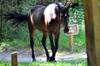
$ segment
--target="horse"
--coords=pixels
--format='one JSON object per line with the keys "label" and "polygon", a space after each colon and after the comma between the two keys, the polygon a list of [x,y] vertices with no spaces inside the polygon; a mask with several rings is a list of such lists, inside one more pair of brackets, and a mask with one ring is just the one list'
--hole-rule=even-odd
{"label": "horse", "polygon": [[[68,11],[70,7],[71,7],[75,8],[73,7],[78,5],[77,4],[73,4],[73,5],[69,3],[67,4],[65,5],[67,6],[64,5],[60,2],[55,2],[57,3],[52,3],[46,6],[42,5],[36,5],[32,7],[29,11],[27,15],[25,15],[18,13],[14,12],[8,13],[7,17],[8,16],[9,16],[8,19],[16,19],[20,21],[28,21],[29,36],[30,38],[30,45],[32,53],[32,60],[34,61],[36,60],[34,52],[34,33],[35,29],[37,29],[41,31],[43,35],[41,42],[44,48],[46,54],[47,60],[48,61],[55,61],[56,52],[57,52],[59,44],[58,45],[59,41],[59,38],[61,25],[65,26],[64,27],[64,33],[68,33],[69,31],[68,23],[69,17],[69,13]],[[52,54],[50,57],[48,50],[46,46],[46,41],[48,35],[49,37],[51,48]]]}
{"label": "horse", "polygon": [[[58,44],[60,32],[61,24],[64,24],[65,27],[64,30],[65,33],[68,33],[69,29],[68,27],[68,23],[69,15],[67,10],[69,9],[67,8],[61,3],[53,3],[51,4],[47,5],[49,6],[37,5],[35,6],[29,11],[28,16],[28,25],[30,36],[30,43],[32,51],[32,55],[33,61],[37,60],[35,59],[34,50],[34,39],[33,41],[34,37],[34,30],[36,29],[40,30],[43,34],[42,41],[41,41],[45,51],[47,57],[47,61],[55,61],[55,56],[58,48]],[[52,55],[50,58],[49,53],[46,46],[46,40],[47,36],[49,36],[52,53]]]}

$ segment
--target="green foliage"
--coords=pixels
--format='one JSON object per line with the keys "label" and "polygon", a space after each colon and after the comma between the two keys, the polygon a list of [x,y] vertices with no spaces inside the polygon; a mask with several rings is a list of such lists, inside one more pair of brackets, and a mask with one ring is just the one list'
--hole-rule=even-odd
{"label": "green foliage", "polygon": [[[73,50],[77,51],[77,52],[85,50],[86,48],[86,43],[85,30],[84,24],[80,25],[79,26],[79,34],[74,37],[75,41],[74,39],[75,45],[75,49]],[[83,50],[82,50],[82,49],[83,49]]]}
{"label": "green foliage", "polygon": [[[3,23],[4,26],[6,26],[6,27],[2,27],[3,39],[7,39],[5,40],[9,39],[7,40],[13,40],[13,38],[18,39],[23,39],[24,40],[28,34],[28,28],[25,23],[25,25],[22,25],[14,26],[9,22],[7,23]],[[24,27],[21,27],[22,26]]]}
{"label": "green foliage", "polygon": [[17,10],[20,12],[25,13],[27,13],[31,7],[35,4],[36,4],[37,1],[35,0],[22,0],[20,5],[17,6]]}
{"label": "green foliage", "polygon": [[74,22],[76,18],[77,22],[77,24],[83,24],[84,22],[84,10],[81,6],[81,8],[77,8],[71,9],[69,10],[70,16],[70,22],[69,20],[70,24],[76,23]]}

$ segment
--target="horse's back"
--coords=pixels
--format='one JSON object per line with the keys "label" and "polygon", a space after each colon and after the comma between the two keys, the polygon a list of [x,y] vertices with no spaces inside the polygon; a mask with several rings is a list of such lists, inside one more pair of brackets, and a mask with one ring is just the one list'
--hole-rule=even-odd
{"label": "horse's back", "polygon": [[[38,29],[42,31],[45,31],[45,27],[44,24],[45,26],[44,21],[44,17],[43,13],[45,9],[46,6],[42,5],[35,5],[35,7],[34,5],[30,11],[29,10],[29,14],[30,22],[28,23],[33,23],[30,25],[34,26],[34,28]],[[33,25],[33,24],[34,24],[35,25]]]}
{"label": "horse's back", "polygon": [[41,5],[38,5],[34,6],[31,10],[31,15],[33,15],[33,18],[34,22],[38,22],[38,23],[42,21],[43,21],[44,17],[43,14],[45,7],[46,6]]}
{"label": "horse's back", "polygon": [[31,12],[32,12],[38,9],[38,8],[42,8],[46,6],[43,5],[36,5],[31,8]]}

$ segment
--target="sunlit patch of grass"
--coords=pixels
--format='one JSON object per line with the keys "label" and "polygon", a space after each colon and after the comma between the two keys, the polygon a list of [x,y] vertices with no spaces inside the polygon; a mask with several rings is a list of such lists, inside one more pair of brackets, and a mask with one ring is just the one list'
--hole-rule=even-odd
{"label": "sunlit patch of grass", "polygon": [[[50,62],[38,62],[40,61],[33,62],[31,63],[32,62],[28,63],[24,62],[25,63],[18,63],[18,66],[87,66],[87,64],[86,60],[82,59],[78,59],[80,60],[74,60],[68,61],[64,61]],[[0,61],[0,66],[11,66],[11,63],[2,61]]]}

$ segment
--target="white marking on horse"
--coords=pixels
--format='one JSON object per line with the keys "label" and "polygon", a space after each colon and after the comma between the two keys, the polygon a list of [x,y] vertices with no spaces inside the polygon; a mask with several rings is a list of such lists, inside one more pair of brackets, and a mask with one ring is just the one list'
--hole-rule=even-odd
{"label": "white marking on horse", "polygon": [[57,5],[54,3],[49,5],[48,5],[44,11],[45,24],[47,25],[51,20],[56,18],[56,16],[55,9]]}
{"label": "white marking on horse", "polygon": [[30,15],[30,19],[32,24],[34,23],[33,19],[33,15]]}

